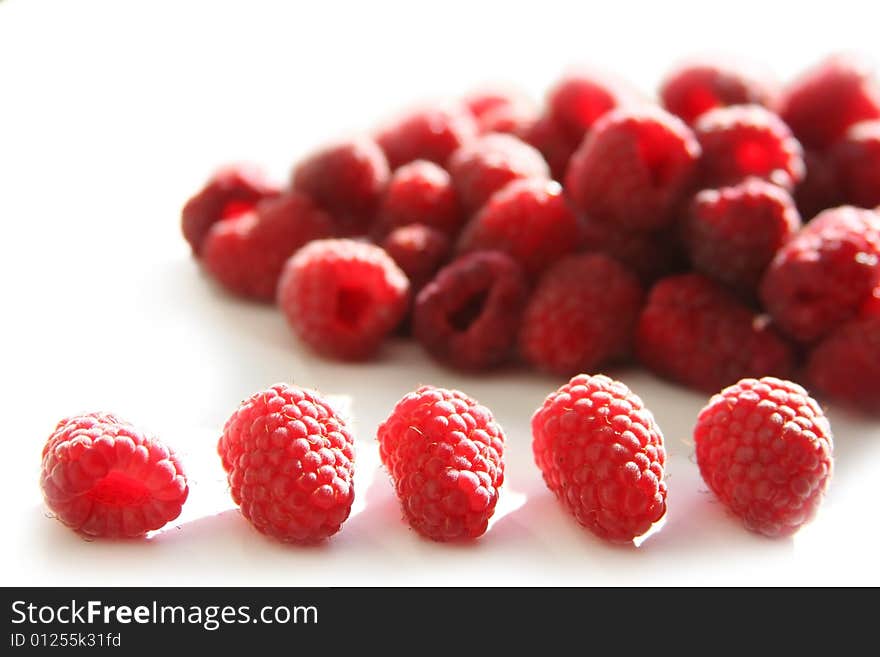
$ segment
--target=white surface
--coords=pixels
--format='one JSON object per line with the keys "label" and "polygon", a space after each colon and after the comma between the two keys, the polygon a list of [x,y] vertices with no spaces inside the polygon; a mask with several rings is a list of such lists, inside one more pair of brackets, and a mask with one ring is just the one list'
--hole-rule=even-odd
{"label": "white surface", "polygon": [[[829,409],[836,436],[836,475],[819,519],[791,540],[771,541],[748,534],[706,492],[694,464],[688,436],[705,397],[665,384],[640,371],[618,373],[653,409],[668,441],[669,515],[664,528],[638,548],[610,547],[577,526],[552,499],[530,458],[530,414],[560,381],[519,370],[470,377],[441,369],[411,343],[391,343],[376,363],[356,366],[324,361],[302,352],[275,310],[239,302],[218,293],[190,258],[177,226],[180,205],[217,163],[244,158],[264,163],[280,176],[307,147],[351,129],[367,129],[390,112],[422,97],[461,93],[482,81],[509,80],[538,95],[566,65],[582,60],[605,65],[649,89],[676,58],[707,49],[745,53],[787,76],[827,51],[846,47],[878,55],[878,9],[865,1],[786,12],[787,3],[739,2],[720,13],[704,3],[601,3],[601,12],[585,3],[439,3],[429,12],[419,3],[195,3],[49,2],[0,1],[0,220],[3,226],[2,418],[4,540],[0,544],[1,584],[239,584],[304,585],[393,584],[879,584],[876,479],[880,456],[880,422]],[[357,443],[357,503],[342,532],[322,548],[280,546],[258,535],[232,508],[215,448],[219,428],[242,398],[282,379],[349,397]],[[400,396],[421,382],[460,387],[492,408],[508,434],[507,479],[494,525],[485,537],[471,546],[442,546],[421,540],[402,522],[388,477],[378,466],[374,430]],[[144,542],[85,542],[45,514],[37,484],[40,448],[59,417],[96,409],[111,410],[159,434],[181,453],[191,477],[191,496],[179,521]]]}

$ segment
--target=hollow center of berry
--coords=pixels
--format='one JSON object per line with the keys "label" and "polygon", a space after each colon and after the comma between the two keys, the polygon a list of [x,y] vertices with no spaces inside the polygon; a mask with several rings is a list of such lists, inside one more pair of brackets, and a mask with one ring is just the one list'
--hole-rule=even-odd
{"label": "hollow center of berry", "polygon": [[347,327],[352,328],[359,326],[366,314],[371,304],[372,300],[370,294],[361,287],[355,287],[341,287],[337,294],[337,318],[340,323]]}
{"label": "hollow center of berry", "polygon": [[736,155],[736,160],[738,165],[741,170],[751,172],[765,172],[771,169],[771,165],[766,150],[760,142],[753,140],[746,140],[737,146]]}
{"label": "hollow center of berry", "polygon": [[149,500],[150,492],[144,483],[117,471],[113,471],[99,481],[89,490],[88,495],[92,500],[106,505],[119,506],[133,506],[143,504]]}
{"label": "hollow center of berry", "polygon": [[467,331],[482,313],[488,298],[488,290],[482,290],[468,297],[464,303],[450,313],[448,317],[451,326],[457,331],[462,332]]}

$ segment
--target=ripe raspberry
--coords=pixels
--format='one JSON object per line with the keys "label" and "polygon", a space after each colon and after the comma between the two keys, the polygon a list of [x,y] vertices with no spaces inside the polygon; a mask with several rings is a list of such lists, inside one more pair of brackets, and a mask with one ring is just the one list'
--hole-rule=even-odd
{"label": "ripe raspberry", "polygon": [[336,219],[341,234],[350,235],[366,234],[374,219],[389,179],[388,164],[380,148],[370,139],[360,138],[327,146],[313,153],[296,166],[292,175],[292,188],[309,196]]}
{"label": "ripe raspberry", "polygon": [[242,514],[258,531],[282,541],[308,543],[325,539],[338,532],[350,513],[354,497],[354,459],[353,440],[345,423],[328,403],[314,392],[283,384],[277,384],[245,400],[226,422],[217,448],[226,472],[232,498],[240,507]]}
{"label": "ripe raspberry", "polygon": [[760,286],[761,300],[782,331],[799,342],[808,343],[820,338],[841,322],[852,316],[880,282],[880,217],[872,211],[843,206],[822,212],[808,224],[778,251],[766,272]]}
{"label": "ripe raspberry", "polygon": [[449,174],[440,166],[425,160],[418,160],[398,168],[392,176],[382,203],[380,212],[382,229],[387,232],[399,227],[417,223],[439,230],[451,237],[457,234],[464,220]]}
{"label": "ripe raspberry", "polygon": [[379,131],[376,137],[377,142],[384,152],[391,168],[395,169],[410,162],[421,159],[428,160],[443,166],[455,150],[475,137],[478,129],[475,121],[466,108],[455,106],[439,106],[416,108],[399,117]]}
{"label": "ripe raspberry", "polygon": [[705,190],[696,195],[692,203],[685,230],[689,254],[695,269],[741,292],[748,297],[754,296],[762,274],[780,247],[800,228],[801,220],[790,195],[778,186],[756,179],[750,179],[736,186]]}
{"label": "ripe raspberry", "polygon": [[536,109],[531,102],[526,98],[517,93],[496,89],[488,89],[471,94],[465,98],[464,104],[476,121],[481,135],[496,132],[515,133],[522,126],[534,119]]}
{"label": "ripe raspberry", "polygon": [[460,391],[423,386],[402,398],[385,421],[379,426],[377,434],[382,462],[387,467],[409,524],[422,535],[436,541],[477,538],[486,532],[489,520],[493,514],[504,477],[504,433],[488,409]]}
{"label": "ripe raspberry", "polygon": [[585,70],[565,74],[550,90],[547,99],[548,116],[557,125],[577,144],[600,118],[613,109],[630,99],[631,93],[621,82],[603,73]]}
{"label": "ripe raspberry", "polygon": [[535,276],[566,254],[575,251],[581,239],[580,222],[563,197],[561,186],[556,182],[543,179],[522,179],[511,182],[493,195],[474,218],[469,222],[459,239],[458,248],[459,254],[481,250],[496,250],[505,252],[515,259],[523,268],[527,275]]}
{"label": "ripe raspberry", "polygon": [[699,415],[694,433],[697,460],[703,480],[721,501],[743,520],[747,529],[772,537],[790,535],[813,517],[823,498],[832,474],[832,433],[827,419],[818,405],[799,384],[770,377],[758,379],[744,379],[714,395]]}
{"label": "ripe raspberry", "polygon": [[824,151],[844,135],[848,128],[858,122],[880,118],[880,89],[869,68],[865,63],[848,56],[837,55],[828,58],[805,72],[785,89],[778,103],[778,112],[806,148]]}
{"label": "ripe raspberry", "polygon": [[411,293],[414,295],[431,280],[450,255],[451,245],[446,235],[438,230],[418,223],[394,229],[382,242],[382,247],[406,275],[410,282]]}
{"label": "ripe raspberry", "polygon": [[140,431],[125,421],[109,413],[90,413],[61,420],[43,448],[40,483],[47,506],[63,524],[87,536],[112,538],[141,536],[149,531],[158,529],[178,517],[188,494],[186,477],[175,455],[157,439]]}
{"label": "ripe raspberry", "polygon": [[447,165],[460,200],[467,213],[473,213],[480,209],[491,195],[513,180],[525,178],[548,179],[550,174],[547,164],[537,150],[512,135],[500,134],[489,134],[481,137],[466,144],[454,152]]}
{"label": "ripe raspberry", "polygon": [[866,208],[873,208],[880,205],[880,120],[856,124],[848,130],[844,139],[837,143],[833,150],[833,160],[841,190],[846,203]]}
{"label": "ripe raspberry", "polygon": [[542,116],[518,128],[514,133],[517,136],[540,152],[548,164],[553,178],[557,180],[563,180],[571,157],[580,143],[579,139],[572,138],[548,116]]}
{"label": "ripe raspberry", "polygon": [[581,372],[595,371],[609,362],[624,356],[628,352],[644,295],[637,278],[614,259],[599,253],[569,256],[549,268],[540,279],[525,309],[519,339],[520,351],[527,361],[542,370],[568,376]]}
{"label": "ripe raspberry", "polygon": [[335,227],[334,219],[317,207],[307,196],[294,192],[289,192],[283,196],[265,201],[254,211],[233,220],[223,221],[214,225],[205,239],[202,257],[207,271],[228,291],[244,297],[271,302],[275,300],[277,283],[286,260],[299,248],[310,241],[333,236]]}
{"label": "ripe raspberry", "polygon": [[695,130],[703,152],[701,163],[702,181],[703,187],[719,187],[737,184],[749,177],[763,178],[791,191],[804,177],[806,173],[801,146],[783,121],[767,109],[757,105],[741,105],[714,109],[702,115],[695,124]]}
{"label": "ripe raspberry", "polygon": [[521,268],[508,255],[498,252],[477,252],[457,258],[441,270],[434,279],[423,288],[416,298],[413,314],[413,335],[436,358],[463,369],[481,369],[500,364],[510,356],[516,339],[522,311],[527,300],[528,286]]}
{"label": "ripe raspberry", "polygon": [[663,480],[666,456],[663,436],[651,413],[626,385],[602,375],[591,376],[580,374],[548,396],[531,420],[534,458],[548,487],[581,524],[602,538],[616,542],[628,542],[646,533],[666,512],[666,484]]}
{"label": "ripe raspberry", "polygon": [[806,174],[804,180],[797,186],[794,197],[800,214],[804,221],[809,221],[822,211],[843,204],[843,197],[837,177],[835,164],[829,154],[807,150],[804,155]]}
{"label": "ripe raspberry", "polygon": [[616,224],[627,229],[650,230],[668,226],[674,219],[677,206],[690,184],[701,149],[692,132],[680,119],[657,108],[646,107],[639,109],[612,111],[598,121],[570,160],[565,180],[566,191],[579,209],[594,219]]}
{"label": "ripe raspberry", "polygon": [[320,353],[345,359],[363,359],[373,354],[387,335],[393,331],[405,315],[408,305],[409,282],[403,272],[383,250],[375,245],[345,239],[313,240],[287,261],[278,284],[278,303],[293,331],[307,344]]}
{"label": "ripe raspberry", "polygon": [[787,376],[793,368],[794,355],[791,348],[762,317],[756,315],[719,284],[699,274],[693,273],[665,278],[655,284],[638,321],[636,332],[636,350],[641,361],[656,374],[700,390],[710,391],[719,389],[746,376],[780,375]]}
{"label": "ripe raspberry", "polygon": [[262,171],[252,165],[229,165],[216,171],[201,190],[187,201],[182,210],[181,218],[183,235],[191,247],[194,255],[199,256],[203,242],[212,225],[222,220],[237,217],[251,210],[260,200],[277,195],[279,191],[267,181]]}

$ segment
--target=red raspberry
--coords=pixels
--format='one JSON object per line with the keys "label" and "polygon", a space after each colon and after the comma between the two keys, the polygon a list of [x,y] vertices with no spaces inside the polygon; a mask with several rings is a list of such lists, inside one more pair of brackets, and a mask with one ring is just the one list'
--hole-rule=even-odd
{"label": "red raspberry", "polygon": [[408,305],[409,282],[403,272],[383,250],[375,245],[345,239],[313,240],[287,261],[278,285],[278,303],[293,331],[307,344],[320,353],[352,360],[367,358],[376,351],[385,337],[395,329],[405,315]]}
{"label": "red raspberry", "polygon": [[667,486],[664,480],[665,450],[663,436],[651,413],[627,386],[606,376],[580,374],[546,398],[531,420],[534,458],[548,487],[581,524],[602,538],[616,542],[629,542],[645,533],[665,515]]}
{"label": "red raspberry", "polygon": [[320,206],[334,216],[338,223],[340,233],[350,235],[366,234],[374,219],[389,179],[388,164],[380,148],[370,139],[360,138],[330,145],[313,153],[295,167],[292,177],[292,188],[309,196]]}
{"label": "red raspberry", "polygon": [[473,213],[480,209],[491,195],[513,180],[525,178],[548,179],[550,174],[547,164],[537,150],[512,135],[500,134],[492,134],[483,136],[464,145],[453,153],[448,163],[448,168],[460,200],[467,213]]}
{"label": "red raspberry", "polygon": [[528,275],[535,276],[561,257],[577,249],[580,239],[580,222],[563,197],[561,186],[556,182],[543,179],[522,179],[511,182],[493,195],[474,218],[467,225],[458,242],[458,252],[465,253],[480,250],[498,250],[507,253],[517,261]]}
{"label": "red raspberry", "polygon": [[212,225],[222,220],[237,217],[251,210],[260,200],[277,195],[278,190],[266,180],[262,171],[251,165],[229,165],[216,171],[200,191],[188,200],[183,208],[181,218],[183,235],[197,257],[201,253],[203,242]]}
{"label": "red raspberry", "polygon": [[783,331],[799,342],[808,343],[820,338],[841,322],[852,316],[880,282],[880,216],[871,211],[844,206],[822,212],[779,250],[767,270],[760,286],[761,301]]}
{"label": "red raspberry", "polygon": [[239,505],[243,516],[259,531],[282,541],[309,543],[325,539],[337,533],[349,515],[354,497],[354,455],[353,440],[345,423],[328,403],[314,392],[283,384],[277,384],[245,400],[226,422],[218,444],[218,450],[234,502]]}
{"label": "red raspberry", "polygon": [[643,293],[638,279],[615,260],[603,254],[583,254],[568,257],[553,265],[540,279],[524,312],[519,340],[520,350],[525,359],[538,368],[557,374],[570,376],[579,372],[595,371],[609,362],[624,356],[628,352],[643,298]]}
{"label": "red raspberry", "polygon": [[600,118],[613,109],[630,99],[631,92],[619,81],[597,71],[582,70],[567,74],[550,89],[547,99],[548,116],[577,144]]}
{"label": "red raspberry", "polygon": [[443,168],[429,161],[419,160],[405,165],[397,169],[392,176],[380,210],[381,226],[386,232],[395,228],[417,223],[434,228],[445,233],[451,237],[457,234],[464,220],[450,176]]}
{"label": "red raspberry", "polygon": [[856,124],[847,132],[845,137],[833,148],[833,158],[838,180],[846,203],[866,208],[873,208],[880,205],[880,120]]}
{"label": "red raspberry", "polygon": [[703,479],[716,496],[735,514],[741,518],[748,529],[772,537],[789,535],[812,518],[822,501],[832,474],[832,435],[829,423],[818,404],[798,384],[770,377],[759,379],[744,379],[714,395],[699,415],[694,432],[697,462]]}
{"label": "red raspberry", "polygon": [[481,369],[500,364],[510,356],[516,339],[522,311],[528,296],[528,286],[521,268],[508,255],[498,252],[476,252],[458,258],[442,269],[432,281],[423,288],[416,298],[413,314],[413,333],[417,340],[436,358],[463,369]]}
{"label": "red raspberry", "polygon": [[701,149],[690,129],[678,118],[657,108],[646,107],[639,109],[613,111],[599,120],[571,158],[565,180],[566,191],[578,208],[592,218],[616,224],[627,229],[650,230],[670,225],[675,218],[674,211],[690,184]]}
{"label": "red raspberry", "polygon": [[411,527],[428,538],[437,541],[477,538],[486,532],[489,520],[493,514],[504,477],[504,433],[488,409],[460,391],[423,386],[402,398],[385,421],[379,426],[377,434],[381,459],[391,476],[404,513]]}
{"label": "red raspberry", "polygon": [[646,366],[659,375],[693,388],[708,391],[716,390],[746,376],[778,375],[787,376],[793,367],[794,356],[791,348],[762,317],[756,315],[719,284],[699,274],[693,273],[664,278],[650,292],[636,329],[636,348],[638,356]]}
{"label": "red raspberry", "polygon": [[178,517],[188,494],[186,477],[175,455],[157,439],[140,431],[128,423],[109,413],[91,413],[61,420],[43,448],[40,483],[47,506],[63,524],[87,536],[114,538],[140,536],[149,531],[158,529]]}
{"label": "red raspberry", "polygon": [[783,121],[767,109],[757,105],[741,105],[714,109],[702,115],[694,125],[703,153],[701,164],[703,187],[719,187],[737,184],[751,176],[765,179],[791,191],[805,176],[805,168],[801,146]]}
{"label": "red raspberry", "polygon": [[836,55],[828,58],[805,72],[785,89],[778,104],[779,114],[806,148],[822,151],[827,149],[843,136],[849,127],[860,121],[880,118],[880,88],[867,65],[849,56]]}
{"label": "red raspberry", "polygon": [[286,260],[299,248],[310,241],[333,236],[335,227],[334,219],[317,207],[307,196],[294,192],[289,192],[283,196],[263,202],[252,212],[233,220],[223,221],[214,225],[205,240],[202,255],[205,268],[224,288],[237,295],[262,301],[275,301],[277,283]]}
{"label": "red raspberry", "polygon": [[496,89],[488,89],[470,94],[463,102],[476,121],[481,135],[496,132],[515,133],[522,126],[534,119],[535,109],[532,103],[526,98],[517,93]]}
{"label": "red raspberry", "polygon": [[579,139],[572,138],[548,116],[542,116],[531,122],[521,126],[513,133],[538,150],[542,155],[548,164],[553,178],[559,180],[563,180],[571,157],[580,143]]}
{"label": "red raspberry", "polygon": [[382,247],[408,277],[412,294],[415,294],[431,280],[449,256],[451,245],[447,236],[443,233],[433,228],[419,224],[413,224],[394,229],[383,241]]}
{"label": "red raspberry", "polygon": [[475,137],[477,133],[477,124],[466,108],[455,106],[435,106],[414,109],[399,117],[379,131],[376,140],[383,150],[392,170],[420,158],[444,165],[455,150]]}
{"label": "red raspberry", "polygon": [[795,191],[795,199],[800,214],[804,221],[809,221],[822,211],[842,204],[842,195],[838,181],[834,163],[828,153],[807,150],[804,155],[806,170],[805,178],[797,187]]}
{"label": "red raspberry", "polygon": [[748,297],[753,297],[763,273],[777,251],[801,227],[801,220],[790,195],[778,186],[756,179],[750,179],[736,186],[702,191],[693,200],[685,230],[688,249],[694,268],[736,289]]}

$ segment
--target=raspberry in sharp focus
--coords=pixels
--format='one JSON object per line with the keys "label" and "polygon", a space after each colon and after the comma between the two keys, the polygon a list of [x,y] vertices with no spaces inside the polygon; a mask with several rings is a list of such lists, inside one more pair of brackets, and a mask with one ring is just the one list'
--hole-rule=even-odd
{"label": "raspberry in sharp focus", "polygon": [[744,377],[769,375],[788,376],[794,365],[794,351],[765,318],[757,315],[719,284],[700,274],[692,273],[668,277],[657,282],[650,292],[636,329],[636,351],[642,363],[659,375],[699,390],[715,391]]}
{"label": "raspberry in sharp focus", "polygon": [[421,159],[444,165],[455,150],[475,137],[478,130],[475,120],[465,107],[439,105],[412,109],[381,128],[375,139],[386,155],[390,167],[394,169],[413,161]]}
{"label": "raspberry in sharp focus", "polygon": [[675,218],[675,210],[691,183],[700,154],[700,146],[690,129],[677,117],[658,108],[614,110],[599,120],[571,158],[565,178],[565,189],[577,208],[595,220],[607,221],[631,230],[650,230],[668,226]]}
{"label": "raspberry in sharp focus", "polygon": [[547,95],[547,115],[557,125],[577,144],[602,116],[635,96],[621,81],[601,72],[585,70],[568,73],[555,83]]}
{"label": "raspberry in sharp focus", "polygon": [[772,537],[789,535],[812,518],[822,501],[832,474],[832,435],[830,425],[818,404],[798,384],[770,377],[759,379],[744,379],[714,395],[700,413],[694,431],[696,456],[702,478],[716,496],[753,531]]}
{"label": "raspberry in sharp focus", "polygon": [[874,208],[880,204],[880,120],[858,123],[849,129],[844,138],[834,145],[832,158],[838,183],[845,203],[867,208]]}
{"label": "raspberry in sharp focus", "polygon": [[822,211],[842,204],[842,194],[838,180],[833,159],[829,153],[822,153],[812,150],[807,150],[804,154],[806,173],[802,182],[796,187],[794,197],[800,214],[804,222],[810,221]]}
{"label": "raspberry in sharp focus", "polygon": [[665,450],[663,436],[651,413],[626,385],[605,376],[580,374],[546,398],[542,406],[534,414],[531,421],[534,457],[548,487],[580,523],[602,538],[616,542],[628,542],[646,533],[666,512],[666,484],[664,480]]}
{"label": "raspberry in sharp focus", "polygon": [[43,448],[40,483],[47,506],[63,524],[86,536],[113,538],[141,536],[149,531],[158,529],[178,517],[188,494],[186,478],[175,455],[157,439],[142,432],[128,423],[109,413],[91,413],[61,420]]}
{"label": "raspberry in sharp focus", "polygon": [[501,364],[511,355],[516,339],[522,312],[528,296],[528,285],[524,274],[518,264],[504,253],[485,250],[461,256],[439,271],[436,277],[421,290],[416,299],[413,311],[413,334],[433,357],[463,369],[482,369]]}
{"label": "raspberry in sharp focus", "polygon": [[381,246],[408,277],[412,296],[417,294],[434,276],[447,259],[451,250],[451,245],[447,236],[438,230],[421,224],[412,224],[394,229],[384,239]]}
{"label": "raspberry in sharp focus", "polygon": [[568,376],[581,372],[595,371],[602,366],[628,353],[644,295],[637,278],[614,259],[602,253],[572,255],[555,264],[542,275],[524,311],[519,339],[520,352],[529,363],[545,371]]}
{"label": "raspberry in sharp focus", "polygon": [[259,531],[282,541],[308,543],[327,538],[338,532],[350,513],[354,497],[354,461],[353,440],[345,423],[328,403],[315,393],[295,386],[277,384],[250,397],[228,418],[218,443],[218,450],[234,502],[239,505],[243,516]]}
{"label": "raspberry in sharp focus", "polygon": [[418,160],[398,168],[392,176],[380,208],[380,226],[385,232],[411,224],[421,224],[441,231],[451,237],[456,236],[464,220],[450,176],[441,166],[425,160]]}
{"label": "raspberry in sharp focus", "polygon": [[287,261],[278,284],[278,304],[292,329],[305,343],[320,353],[351,360],[367,358],[376,351],[385,337],[391,333],[404,317],[408,307],[409,283],[405,275],[386,252],[374,245],[347,239],[315,240],[301,249]]}
{"label": "raspberry in sharp focus", "polygon": [[423,386],[401,398],[386,420],[379,426],[377,434],[381,459],[391,476],[404,513],[410,525],[421,534],[436,541],[477,538],[486,532],[489,520],[494,512],[504,477],[504,434],[489,410],[460,391]]}
{"label": "raspberry in sharp focus", "polygon": [[571,138],[550,116],[540,116],[534,120],[519,127],[514,134],[538,150],[542,155],[548,164],[553,178],[560,181],[564,178],[570,158],[580,143],[580,139]]}

